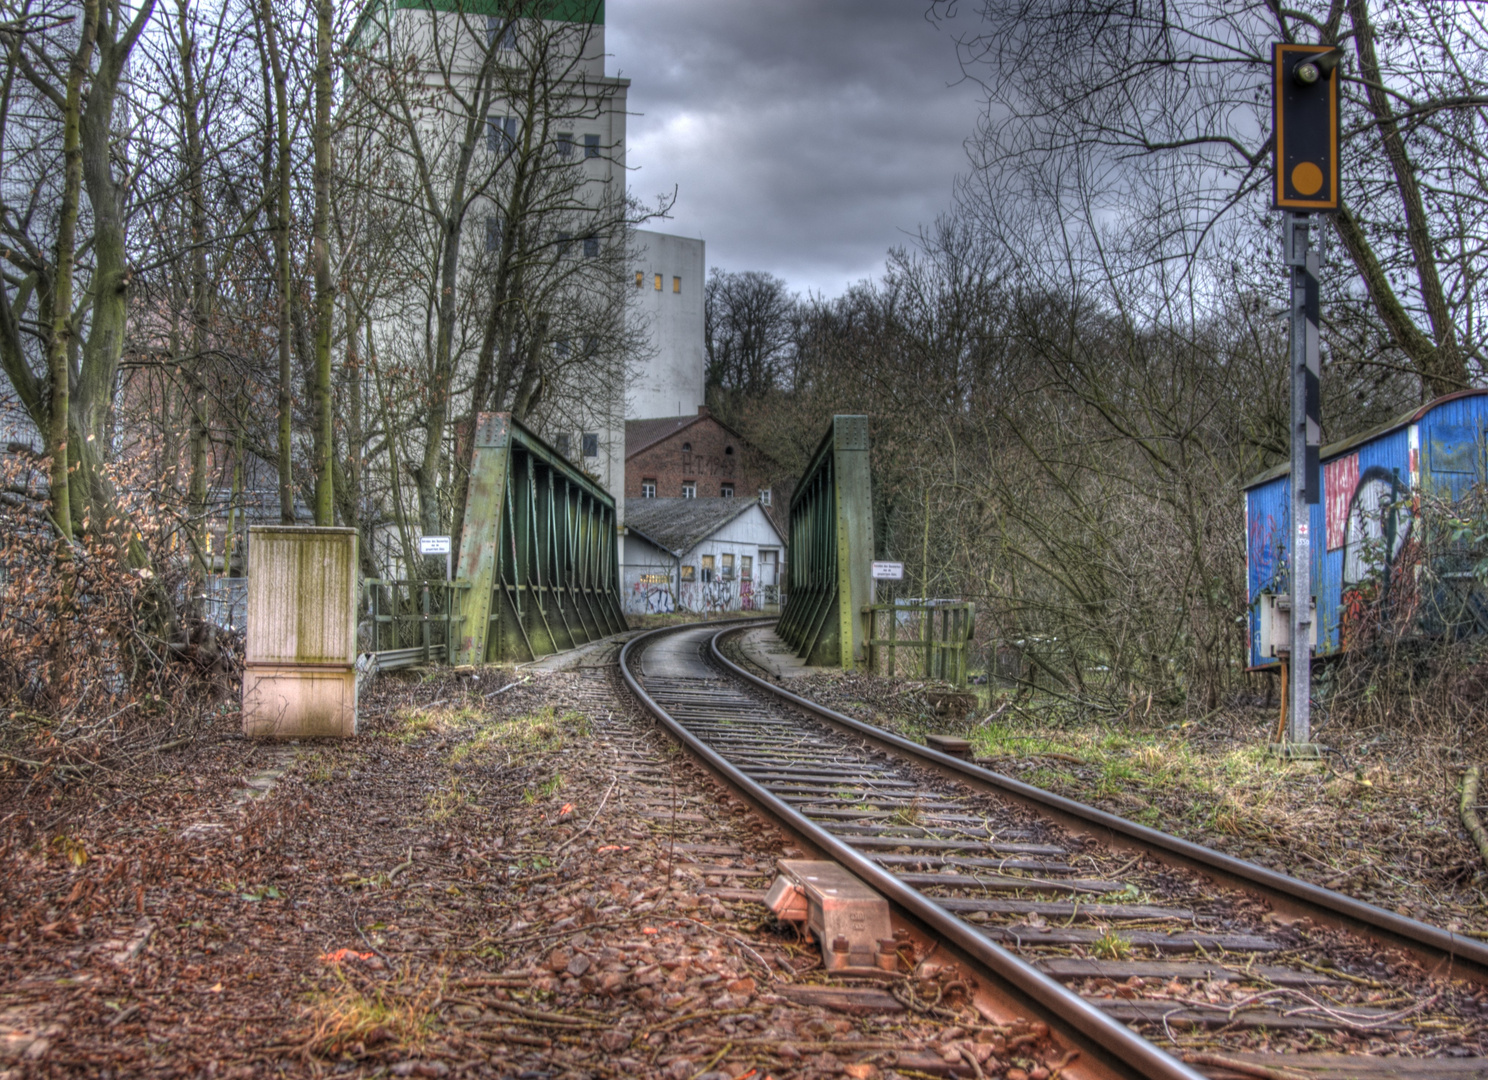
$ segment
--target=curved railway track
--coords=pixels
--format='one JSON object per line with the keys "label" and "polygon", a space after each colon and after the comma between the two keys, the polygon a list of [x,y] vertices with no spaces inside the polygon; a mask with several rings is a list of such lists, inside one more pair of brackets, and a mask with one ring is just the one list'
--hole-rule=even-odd
{"label": "curved railway track", "polygon": [[1487,1077],[1488,946],[1041,791],[834,712],[755,677],[724,657],[718,640],[742,628],[712,626],[654,631],[631,640],[620,653],[621,675],[643,705],[741,794],[818,853],[840,863],[888,900],[897,915],[974,973],[992,1015],[1044,1020],[1061,1044],[1080,1052],[1063,1076],[1199,1077]]}

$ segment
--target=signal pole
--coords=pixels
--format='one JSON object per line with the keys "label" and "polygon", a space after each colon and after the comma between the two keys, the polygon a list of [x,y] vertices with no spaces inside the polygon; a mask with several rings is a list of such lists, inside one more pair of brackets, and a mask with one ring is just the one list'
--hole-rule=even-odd
{"label": "signal pole", "polygon": [[1318,254],[1310,245],[1310,214],[1289,212],[1284,215],[1284,258],[1290,273],[1291,452],[1290,669],[1287,740],[1294,747],[1310,744],[1311,641],[1314,616],[1311,576],[1311,507],[1320,503],[1320,360]]}
{"label": "signal pole", "polygon": [[1344,52],[1335,46],[1273,43],[1273,207],[1283,211],[1283,259],[1290,277],[1290,357],[1292,401],[1290,431],[1290,631],[1287,745],[1281,752],[1292,756],[1310,747],[1310,704],[1312,645],[1315,618],[1311,574],[1312,559],[1311,508],[1321,502],[1320,449],[1320,333],[1319,258],[1309,241],[1314,213],[1336,212],[1340,206],[1338,166],[1339,96],[1337,69]]}

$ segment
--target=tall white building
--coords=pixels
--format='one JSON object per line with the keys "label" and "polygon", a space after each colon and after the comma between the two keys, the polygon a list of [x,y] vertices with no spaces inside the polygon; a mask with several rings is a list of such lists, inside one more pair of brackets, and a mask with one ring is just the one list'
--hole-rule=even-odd
{"label": "tall white building", "polygon": [[702,240],[649,231],[636,231],[638,254],[635,273],[635,302],[646,321],[651,346],[647,357],[635,366],[627,382],[625,420],[695,415],[705,396],[704,300],[705,272],[705,246]]}
{"label": "tall white building", "polygon": [[[452,0],[370,0],[352,33],[353,48],[364,53],[423,57],[424,84],[432,88],[449,80],[467,101],[490,47],[498,64],[508,61],[515,72],[532,63],[536,41],[561,72],[561,90],[548,96],[553,108],[496,97],[488,107],[483,160],[474,161],[471,172],[497,178],[506,141],[537,137],[580,172],[582,184],[571,200],[573,225],[557,220],[571,260],[597,258],[605,238],[586,238],[581,204],[610,205],[625,192],[627,99],[630,80],[607,75],[603,4],[595,0],[551,0],[540,7],[547,18],[510,20],[510,0],[463,0],[463,14]],[[704,399],[704,242],[642,229],[633,233],[623,290],[633,323],[644,328],[645,345],[625,361],[597,360],[597,364],[615,363],[614,377],[567,361],[581,355],[590,332],[581,322],[549,328],[555,371],[566,371],[574,382],[548,387],[547,402],[533,418],[542,434],[613,493],[620,516],[624,506],[625,420],[695,414]],[[420,126],[424,153],[440,159],[439,175],[450,176],[462,121],[458,105],[446,106],[437,93],[427,97]],[[501,182],[493,180],[491,204],[467,223],[461,259],[475,275],[501,239]],[[411,357],[419,354],[425,319],[409,319],[410,307],[394,301],[377,323],[384,350],[400,344]],[[604,285],[579,274],[577,297]]]}

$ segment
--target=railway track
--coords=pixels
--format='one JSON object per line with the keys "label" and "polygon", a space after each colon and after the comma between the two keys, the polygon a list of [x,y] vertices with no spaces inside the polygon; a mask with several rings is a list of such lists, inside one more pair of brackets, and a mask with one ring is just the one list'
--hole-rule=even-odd
{"label": "railway track", "polygon": [[821,855],[843,864],[976,978],[987,1015],[1041,1019],[1077,1057],[1063,1075],[1180,1078],[1488,1077],[1488,947],[1035,789],[807,702],[751,675],[725,658],[717,641],[735,630],[703,627],[652,632],[634,639],[620,652],[621,675],[646,708],[751,802]]}

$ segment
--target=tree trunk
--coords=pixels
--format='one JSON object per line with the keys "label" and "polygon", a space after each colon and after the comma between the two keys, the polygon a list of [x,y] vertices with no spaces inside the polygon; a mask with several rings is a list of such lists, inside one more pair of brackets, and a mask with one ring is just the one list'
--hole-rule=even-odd
{"label": "tree trunk", "polygon": [[[190,307],[192,323],[189,358],[186,366],[190,416],[190,471],[188,509],[188,533],[197,585],[204,586],[209,571],[205,545],[209,435],[207,416],[207,396],[203,373],[210,308],[206,254],[206,210],[203,186],[204,167],[199,110],[202,100],[196,77],[196,43],[191,33],[188,4],[183,0],[177,0],[179,37],[177,43],[182,69],[182,113],[184,118],[190,242]],[[199,595],[200,589],[193,587],[189,593]]]}
{"label": "tree trunk", "polygon": [[314,166],[314,234],[313,245],[316,295],[314,400],[315,416],[314,448],[316,453],[315,524],[324,528],[334,524],[334,496],[331,376],[331,353],[334,307],[334,291],[331,275],[329,243],[330,185],[333,153],[330,116],[332,93],[332,0],[317,0],[317,63],[315,79]]}
{"label": "tree trunk", "polygon": [[[1417,278],[1432,330],[1432,341],[1419,334],[1396,333],[1396,325],[1391,325],[1398,346],[1405,352],[1434,396],[1465,388],[1469,383],[1465,358],[1460,350],[1433,248],[1428,214],[1424,205],[1414,164],[1410,160],[1382,79],[1366,0],[1349,0],[1349,14],[1355,30],[1355,46],[1368,107],[1376,122],[1384,154],[1391,167],[1404,209],[1407,237],[1414,259]],[[1370,289],[1382,318],[1390,325],[1393,320],[1380,305],[1381,295],[1371,281]]]}
{"label": "tree trunk", "polygon": [[73,320],[73,289],[77,223],[81,198],[83,171],[82,118],[83,84],[88,78],[99,21],[99,0],[84,0],[82,33],[68,70],[63,121],[64,178],[56,246],[56,276],[53,288],[51,329],[46,357],[50,389],[50,399],[45,436],[46,451],[51,459],[50,481],[53,523],[64,539],[71,540],[74,534],[73,513],[70,497],[69,437],[71,425],[71,348],[76,336]]}
{"label": "tree trunk", "polygon": [[278,487],[281,523],[295,523],[295,503],[293,481],[293,411],[291,356],[291,302],[292,278],[289,251],[289,231],[291,211],[291,151],[286,74],[279,46],[275,17],[270,0],[263,0],[261,11],[265,45],[273,75],[274,91],[271,122],[275,125],[276,200],[271,204],[270,221],[273,233],[278,309],[278,422],[277,429]]}

